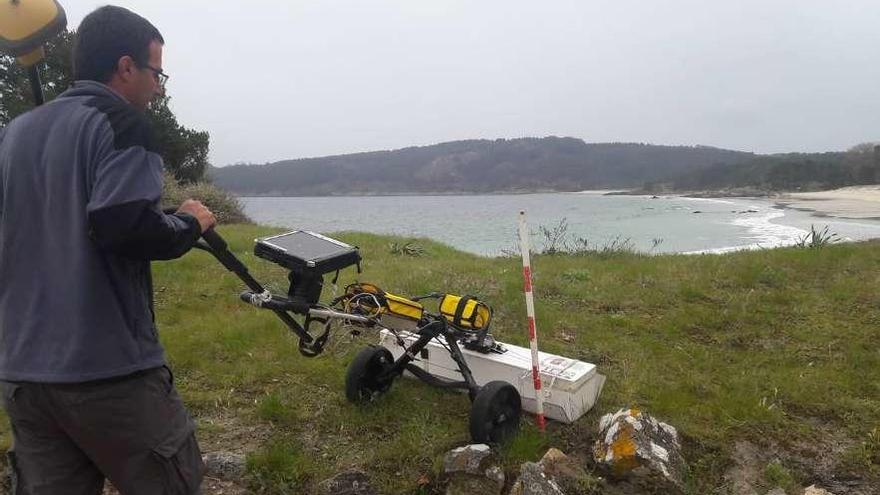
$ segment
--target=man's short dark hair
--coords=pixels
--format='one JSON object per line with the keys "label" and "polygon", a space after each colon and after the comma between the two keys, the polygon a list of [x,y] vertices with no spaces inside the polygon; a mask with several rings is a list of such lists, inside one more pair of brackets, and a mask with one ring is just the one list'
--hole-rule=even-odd
{"label": "man's short dark hair", "polygon": [[105,6],[97,9],[85,17],[77,30],[74,51],[74,80],[92,80],[104,83],[109,82],[116,70],[119,58],[129,55],[139,67],[145,67],[149,60],[149,45],[154,40],[164,45],[164,40],[157,28],[146,19],[124,8],[116,6]]}

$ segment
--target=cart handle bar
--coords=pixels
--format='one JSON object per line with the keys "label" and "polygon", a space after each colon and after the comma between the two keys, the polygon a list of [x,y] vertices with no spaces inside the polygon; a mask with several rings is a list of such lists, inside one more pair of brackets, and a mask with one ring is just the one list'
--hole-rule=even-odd
{"label": "cart handle bar", "polygon": [[[202,240],[195,243],[193,247],[206,251],[212,255],[228,270],[236,275],[256,294],[265,294],[266,290],[248,271],[247,267],[229,250],[226,241],[212,228],[211,228],[202,233]],[[319,342],[289,314],[286,309],[270,309],[300,338],[299,347],[302,354],[309,357],[317,356],[322,350],[323,342]]]}
{"label": "cart handle bar", "polygon": [[321,307],[309,307],[282,296],[272,295],[267,292],[259,294],[249,291],[245,291],[240,294],[241,300],[254,306],[275,311],[291,311],[298,314],[306,315],[316,318],[324,318],[337,319],[371,325],[377,323],[374,319],[360,315],[356,315],[338,311],[329,308]]}

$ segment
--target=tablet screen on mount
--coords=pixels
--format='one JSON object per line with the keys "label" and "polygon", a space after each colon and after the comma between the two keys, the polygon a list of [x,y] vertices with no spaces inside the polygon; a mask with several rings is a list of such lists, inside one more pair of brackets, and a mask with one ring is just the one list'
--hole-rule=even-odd
{"label": "tablet screen on mount", "polygon": [[314,267],[327,263],[332,264],[334,270],[339,263],[347,265],[356,263],[360,258],[357,252],[357,248],[337,240],[315,233],[307,231],[295,231],[262,239],[258,239],[256,252],[258,256],[269,258],[287,267],[291,264],[309,267]]}

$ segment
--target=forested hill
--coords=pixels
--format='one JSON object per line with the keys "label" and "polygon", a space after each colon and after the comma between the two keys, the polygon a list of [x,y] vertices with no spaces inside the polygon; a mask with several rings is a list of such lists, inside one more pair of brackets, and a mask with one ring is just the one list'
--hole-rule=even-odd
{"label": "forested hill", "polygon": [[272,195],[289,196],[464,192],[473,193],[539,191],[573,191],[590,189],[639,187],[646,183],[665,181],[705,169],[721,163],[731,164],[749,161],[755,154],[707,147],[666,146],[626,143],[588,144],[576,138],[535,138],[457,141],[428,146],[315,158],[282,161],[263,165],[237,165],[211,169],[210,174],[217,185],[240,195]]}
{"label": "forested hill", "polygon": [[691,173],[683,174],[670,180],[647,181],[642,192],[697,191],[746,191],[750,194],[773,191],[814,190],[832,189],[852,185],[880,183],[880,147],[875,143],[862,143],[845,152],[803,153],[793,153],[769,155],[758,155],[746,162],[734,164],[717,164]]}

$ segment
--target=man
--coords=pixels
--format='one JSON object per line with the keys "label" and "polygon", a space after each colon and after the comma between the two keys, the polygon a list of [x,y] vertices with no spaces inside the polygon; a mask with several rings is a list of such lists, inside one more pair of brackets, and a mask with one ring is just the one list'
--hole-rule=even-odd
{"label": "man", "polygon": [[100,494],[106,477],[124,494],[197,494],[204,468],[194,434],[194,426],[175,389],[154,324],[150,261],[184,256],[204,231],[216,224],[213,214],[198,201],[188,200],[172,215],[163,214],[158,205],[162,189],[162,162],[151,141],[149,125],[143,113],[151,99],[162,93],[166,77],[162,69],[163,36],[145,19],[120,7],[106,6],[91,13],[81,22],[74,51],[75,85],[56,99],[12,121],[0,134],[0,385],[15,440],[10,456],[18,494]]}

